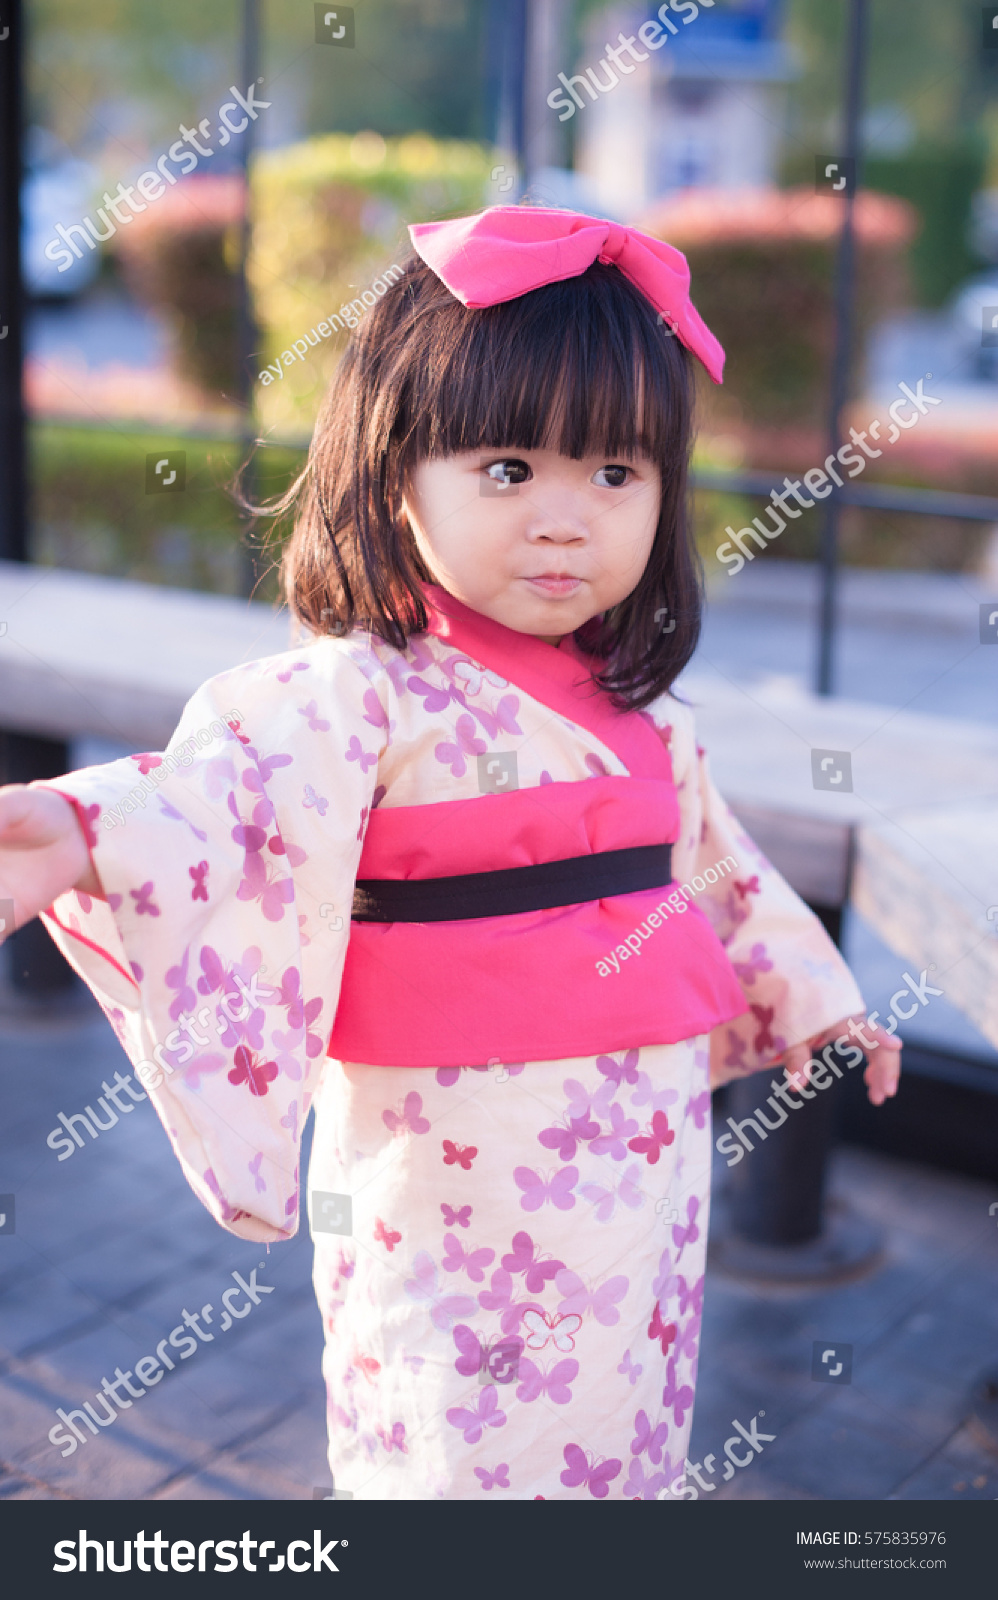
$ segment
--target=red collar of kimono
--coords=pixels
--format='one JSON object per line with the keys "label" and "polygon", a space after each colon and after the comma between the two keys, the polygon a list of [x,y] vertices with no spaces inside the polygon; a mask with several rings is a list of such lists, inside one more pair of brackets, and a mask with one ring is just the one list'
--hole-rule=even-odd
{"label": "red collar of kimono", "polygon": [[557,648],[531,635],[517,632],[470,609],[437,585],[424,586],[429,612],[428,632],[454,646],[482,666],[490,668],[536,700],[590,732],[619,757],[632,776],[671,778],[671,763],[661,737],[650,718],[642,712],[620,712],[592,679],[589,659],[570,636]]}

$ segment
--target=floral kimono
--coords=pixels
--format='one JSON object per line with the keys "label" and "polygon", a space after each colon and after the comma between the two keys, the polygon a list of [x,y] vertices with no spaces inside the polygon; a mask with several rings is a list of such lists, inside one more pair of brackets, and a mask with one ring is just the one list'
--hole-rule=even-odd
{"label": "floral kimono", "polygon": [[683,1473],[694,1397],[709,1195],[711,1086],[752,1070],[863,1005],[852,978],[818,922],[743,833],[711,785],[688,707],[666,693],[641,714],[614,712],[571,640],[557,647],[511,632],[432,589],[431,627],[401,652],[365,632],[317,641],[218,676],[194,695],[167,753],[135,756],[57,780],[85,823],[106,901],[70,891],[49,908],[46,925],[99,1000],[152,1099],[193,1190],[221,1224],[243,1239],[279,1242],[297,1230],[299,1132],[311,1104],[317,1113],[309,1188],[317,1294],[325,1329],[330,1463],[337,1491],[362,1499],[656,1497]]}

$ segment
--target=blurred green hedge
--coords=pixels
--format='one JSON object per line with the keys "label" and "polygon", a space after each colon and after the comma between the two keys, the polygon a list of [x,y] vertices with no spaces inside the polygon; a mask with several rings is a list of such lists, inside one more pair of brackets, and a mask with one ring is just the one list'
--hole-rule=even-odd
{"label": "blurred green hedge", "polygon": [[[33,530],[32,559],[41,564],[180,587],[230,594],[243,593],[246,567],[243,522],[229,490],[243,454],[238,442],[159,431],[113,429],[37,421],[29,429]],[[255,455],[255,492],[264,496],[279,493],[302,464],[305,452],[270,446]],[[183,492],[146,493],[146,458],[179,452],[186,454],[186,486]],[[277,591],[270,557],[256,563],[261,576],[258,598],[272,598]]]}

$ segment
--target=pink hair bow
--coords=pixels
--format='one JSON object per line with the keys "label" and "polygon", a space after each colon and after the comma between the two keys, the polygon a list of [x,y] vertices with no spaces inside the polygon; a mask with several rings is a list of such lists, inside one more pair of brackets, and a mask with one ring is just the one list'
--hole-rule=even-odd
{"label": "pink hair bow", "polygon": [[565,210],[527,206],[494,207],[472,216],[410,226],[409,233],[416,251],[461,303],[475,310],[509,301],[547,284],[580,275],[596,260],[616,266],[660,313],[683,345],[698,357],[715,383],[722,380],[725,353],[688,298],[690,275],[687,259],[678,249],[630,227]]}

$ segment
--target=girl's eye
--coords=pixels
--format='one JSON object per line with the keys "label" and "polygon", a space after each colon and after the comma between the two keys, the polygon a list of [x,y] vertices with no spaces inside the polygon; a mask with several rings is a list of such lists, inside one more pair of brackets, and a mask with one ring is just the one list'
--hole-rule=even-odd
{"label": "girl's eye", "polygon": [[623,487],[627,482],[632,470],[622,465],[608,465],[595,472],[592,481],[598,486],[616,488]]}
{"label": "girl's eye", "polygon": [[501,488],[529,481],[532,475],[529,464],[520,458],[506,458],[491,464],[485,469],[487,477]]}

